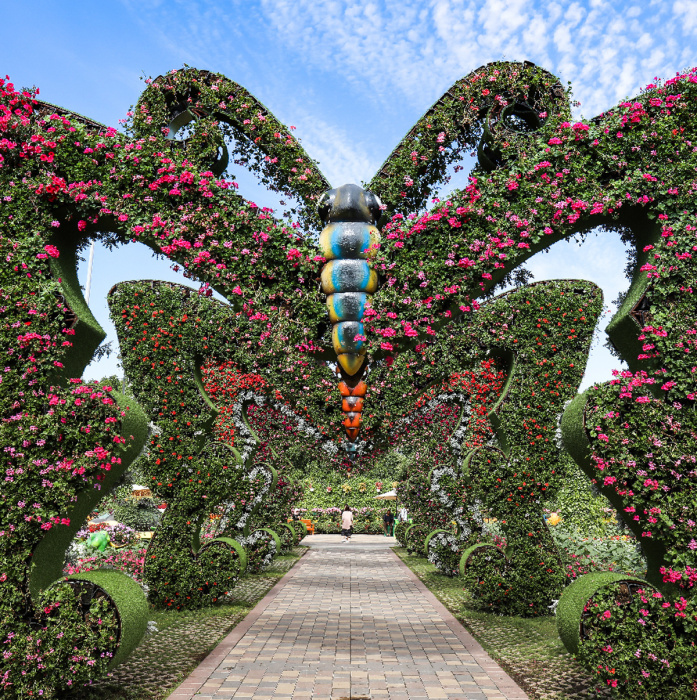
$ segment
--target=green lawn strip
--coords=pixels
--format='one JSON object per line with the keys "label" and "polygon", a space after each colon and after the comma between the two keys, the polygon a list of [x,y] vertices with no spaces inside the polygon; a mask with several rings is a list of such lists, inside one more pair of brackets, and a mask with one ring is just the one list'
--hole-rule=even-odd
{"label": "green lawn strip", "polygon": [[308,549],[305,547],[295,547],[290,554],[277,557],[263,573],[245,575],[228,597],[221,604],[200,610],[188,611],[150,611],[150,621],[155,623],[157,631],[146,635],[130,657],[109,675],[90,686],[74,690],[65,696],[66,700],[159,700],[166,698],[291,568]]}
{"label": "green lawn strip", "polygon": [[609,692],[601,691],[598,695],[593,689],[595,680],[564,648],[558,636],[555,617],[534,618],[504,617],[467,608],[468,595],[461,579],[444,576],[424,557],[407,553],[406,549],[398,547],[393,550],[444,605],[471,633],[494,660],[533,698],[544,700],[575,700],[610,697]]}

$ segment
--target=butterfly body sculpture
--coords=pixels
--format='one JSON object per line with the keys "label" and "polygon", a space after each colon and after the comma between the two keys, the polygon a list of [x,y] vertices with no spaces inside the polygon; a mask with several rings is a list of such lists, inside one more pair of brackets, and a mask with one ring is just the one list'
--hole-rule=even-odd
{"label": "butterfly body sculpture", "polygon": [[377,274],[367,261],[376,254],[381,237],[375,224],[380,216],[380,199],[356,185],[347,184],[322,194],[318,207],[320,216],[326,225],[320,236],[319,245],[324,258],[328,260],[321,271],[321,287],[327,298],[327,309],[333,326],[332,342],[339,364],[339,374],[343,376],[342,387],[342,409],[345,415],[343,423],[351,446],[358,437],[365,393],[361,378],[367,366],[363,318],[366,307],[378,286]]}

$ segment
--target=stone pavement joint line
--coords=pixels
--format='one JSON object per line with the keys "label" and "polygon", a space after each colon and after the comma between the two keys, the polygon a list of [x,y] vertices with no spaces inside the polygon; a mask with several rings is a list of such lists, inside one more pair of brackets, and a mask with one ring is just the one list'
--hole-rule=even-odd
{"label": "stone pavement joint line", "polygon": [[378,536],[356,535],[349,544],[342,544],[338,535],[314,535],[302,541],[312,548],[170,696],[169,700],[359,700],[524,700],[528,697],[389,548],[395,540]]}

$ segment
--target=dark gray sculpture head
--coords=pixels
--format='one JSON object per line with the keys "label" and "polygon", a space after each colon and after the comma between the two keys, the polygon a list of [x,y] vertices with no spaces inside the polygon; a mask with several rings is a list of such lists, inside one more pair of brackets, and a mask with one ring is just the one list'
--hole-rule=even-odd
{"label": "dark gray sculpture head", "polygon": [[378,221],[382,204],[378,196],[354,184],[346,184],[334,189],[329,190],[322,195],[318,203],[318,212],[320,217],[325,225],[334,222],[362,222],[374,224]]}

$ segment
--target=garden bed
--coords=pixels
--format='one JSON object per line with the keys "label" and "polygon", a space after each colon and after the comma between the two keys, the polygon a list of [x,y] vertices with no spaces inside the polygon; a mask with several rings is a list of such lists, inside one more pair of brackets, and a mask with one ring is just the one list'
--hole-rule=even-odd
{"label": "garden bed", "polygon": [[151,612],[149,625],[157,630],[146,635],[130,657],[108,676],[87,687],[75,690],[65,696],[66,700],[160,700],[168,696],[291,568],[308,549],[304,547],[294,547],[289,554],[277,557],[263,573],[245,575],[227,598],[220,604],[202,610]]}
{"label": "garden bed", "polygon": [[398,547],[393,550],[401,559],[448,609],[471,633],[497,663],[533,698],[541,700],[587,700],[594,697],[602,698],[611,697],[606,690],[594,696],[594,679],[565,649],[558,636],[555,617],[547,617],[527,619],[494,615],[468,609],[466,593],[461,579],[444,576],[423,556],[407,554],[406,549]]}

